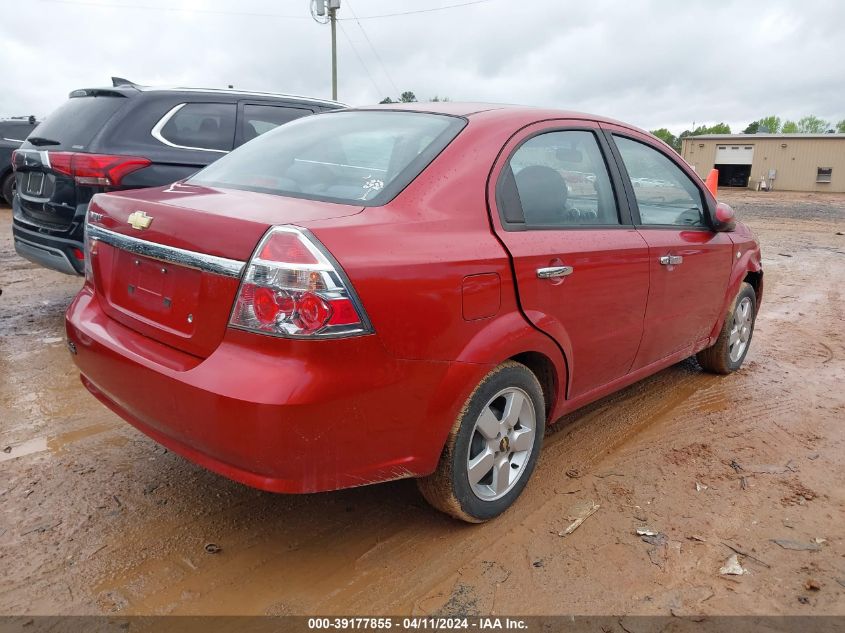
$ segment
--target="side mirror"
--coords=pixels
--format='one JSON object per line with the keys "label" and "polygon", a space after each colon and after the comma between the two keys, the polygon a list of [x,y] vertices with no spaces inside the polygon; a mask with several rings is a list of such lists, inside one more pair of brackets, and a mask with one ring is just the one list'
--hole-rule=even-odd
{"label": "side mirror", "polygon": [[714,229],[718,232],[725,232],[734,230],[735,226],[735,212],[728,204],[721,202],[717,204],[714,215]]}

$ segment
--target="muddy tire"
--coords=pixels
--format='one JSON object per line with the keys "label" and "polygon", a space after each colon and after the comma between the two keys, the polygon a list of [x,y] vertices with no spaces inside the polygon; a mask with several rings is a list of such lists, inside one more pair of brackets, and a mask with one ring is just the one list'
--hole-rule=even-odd
{"label": "muddy tire", "polygon": [[0,193],[5,201],[11,206],[15,185],[15,176],[13,172],[5,175],[0,183]]}
{"label": "muddy tire", "polygon": [[720,374],[728,374],[737,370],[742,364],[750,346],[756,315],[756,293],[750,284],[743,282],[727,316],[716,342],[710,347],[697,353],[697,359],[702,368],[710,372]]}
{"label": "muddy tire", "polygon": [[458,416],[448,437],[436,470],[432,475],[417,480],[419,490],[429,503],[437,509],[467,522],[478,523],[494,518],[510,507],[522,492],[535,467],[542,444],[545,428],[545,408],[541,387],[535,375],[524,365],[509,361],[493,369],[473,391]]}

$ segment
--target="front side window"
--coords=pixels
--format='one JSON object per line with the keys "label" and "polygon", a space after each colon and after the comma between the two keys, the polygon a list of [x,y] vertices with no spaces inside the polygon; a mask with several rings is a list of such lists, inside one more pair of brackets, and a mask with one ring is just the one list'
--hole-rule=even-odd
{"label": "front side window", "polygon": [[562,227],[584,225],[610,225],[619,224],[618,212],[607,169],[594,133],[587,131],[556,131],[537,135],[522,144],[511,157],[503,175],[503,188],[514,187],[517,196],[510,196],[503,192],[499,202],[504,208],[506,222],[523,222],[529,227]]}
{"label": "front side window", "polygon": [[654,225],[707,226],[706,217],[701,192],[683,170],[664,154],[645,144],[627,138],[614,135],[615,142],[631,181],[639,210],[641,225]]}
{"label": "front side window", "polygon": [[223,151],[228,151],[232,149],[234,138],[236,111],[236,104],[206,103],[186,103],[172,114],[160,131],[160,135],[167,143],[184,148]]}
{"label": "front side window", "polygon": [[342,111],[303,117],[265,133],[202,170],[187,182],[193,184],[238,189],[320,200],[376,206],[388,202],[414,179],[464,127],[465,119],[438,114],[390,111]]}
{"label": "front side window", "polygon": [[246,104],[243,108],[243,115],[241,127],[242,141],[246,142],[279,126],[298,118],[312,114],[312,111],[304,108],[251,104]]}

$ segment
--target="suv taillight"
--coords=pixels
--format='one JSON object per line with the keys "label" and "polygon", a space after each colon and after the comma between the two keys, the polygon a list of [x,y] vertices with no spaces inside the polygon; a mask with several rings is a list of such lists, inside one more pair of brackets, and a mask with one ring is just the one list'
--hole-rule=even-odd
{"label": "suv taillight", "polygon": [[150,160],[144,157],[66,152],[47,152],[51,170],[73,177],[78,184],[111,187],[118,187],[125,176],[151,164]]}
{"label": "suv taillight", "polygon": [[367,334],[373,331],[365,313],[348,279],[338,264],[316,239],[305,230],[287,226],[276,226],[263,237],[247,267],[230,320],[230,326],[271,335],[292,338],[327,338]]}

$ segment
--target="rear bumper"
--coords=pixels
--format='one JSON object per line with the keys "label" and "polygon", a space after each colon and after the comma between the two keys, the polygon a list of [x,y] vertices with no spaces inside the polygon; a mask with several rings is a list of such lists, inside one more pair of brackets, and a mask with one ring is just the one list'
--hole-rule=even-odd
{"label": "rear bumper", "polygon": [[67,311],[67,333],[77,350],[74,358],[86,387],[112,410],[158,442],[199,465],[244,484],[269,491],[293,493],[324,491],[428,474],[435,468],[445,437],[467,393],[444,393],[444,384],[473,384],[473,380],[488,369],[475,364],[398,360],[386,353],[376,335],[328,341],[293,341],[228,330],[221,345],[206,360],[190,356],[133,332],[105,315],[89,286],[85,286]]}
{"label": "rear bumper", "polygon": [[74,265],[71,258],[67,253],[60,249],[52,246],[40,245],[20,237],[15,233],[14,242],[15,250],[18,255],[40,266],[67,274],[72,275],[77,275],[81,274]]}
{"label": "rear bumper", "polygon": [[15,250],[20,256],[41,266],[71,275],[84,275],[84,261],[76,257],[76,252],[84,251],[81,236],[77,239],[72,232],[63,233],[41,230],[26,224],[20,217],[16,208],[13,219],[13,233]]}

